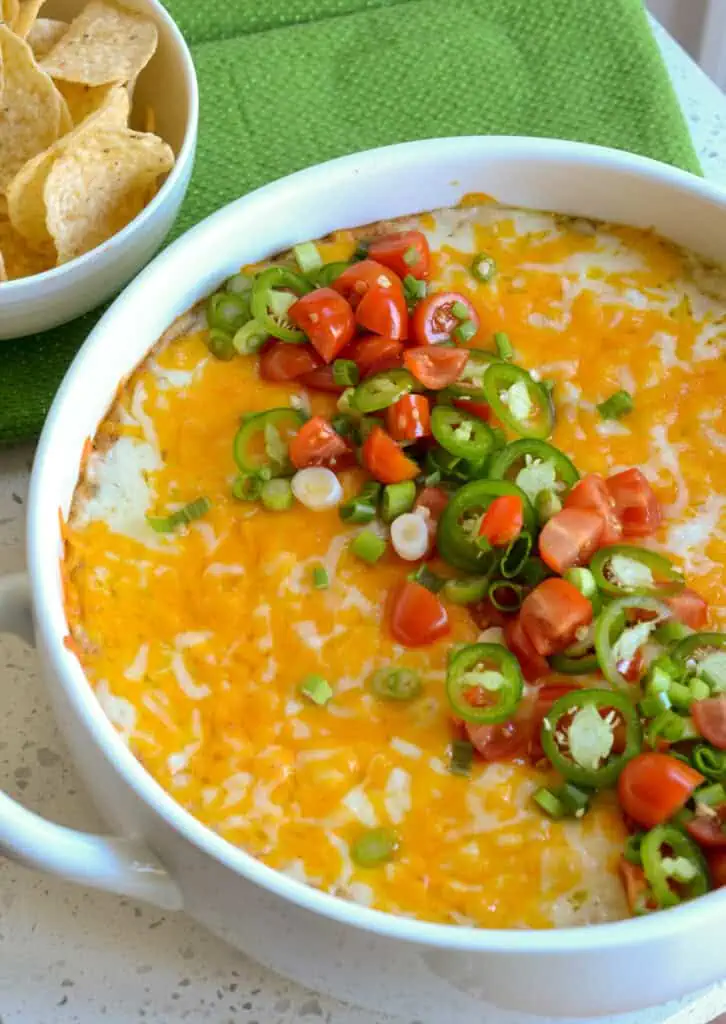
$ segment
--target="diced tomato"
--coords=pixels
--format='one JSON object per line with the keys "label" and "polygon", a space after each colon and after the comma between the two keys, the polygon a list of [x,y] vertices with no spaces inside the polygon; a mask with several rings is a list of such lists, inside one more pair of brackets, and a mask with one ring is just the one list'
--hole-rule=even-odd
{"label": "diced tomato", "polygon": [[488,423],[492,420],[492,414],[490,406],[487,403],[463,398],[458,398],[453,400],[453,405],[457,408]]}
{"label": "diced tomato", "polygon": [[622,524],[624,537],[640,537],[654,534],[660,525],[662,517],[660,505],[649,483],[643,473],[638,468],[632,468],[609,477],[605,483],[615,503],[616,510]]}
{"label": "diced tomato", "polygon": [[592,603],[581,594],[577,588],[565,580],[554,577],[543,581],[528,594],[522,605],[519,618],[524,632],[537,652],[543,656],[560,653],[574,642],[580,629],[589,625],[593,617]]}
{"label": "diced tomato", "polygon": [[[416,305],[411,322],[411,337],[418,346],[432,345],[451,340],[454,329],[465,320],[470,320],[478,331],[479,325],[479,317],[473,305],[467,297],[458,292],[437,292],[423,299]],[[467,315],[459,317],[453,311],[454,304],[461,304],[465,309]]]}
{"label": "diced tomato", "polygon": [[290,318],[308,337],[313,346],[326,363],[330,363],[340,351],[352,338],[355,330],[355,318],[350,304],[336,291],[328,287],[317,289],[299,298],[289,309],[288,314]]}
{"label": "diced tomato", "polygon": [[259,373],[262,378],[269,381],[287,381],[297,379],[321,366],[320,358],[310,345],[289,344],[282,341],[273,341],[266,344],[262,350],[259,360]]}
{"label": "diced tomato", "polygon": [[415,647],[429,644],[451,631],[446,609],[437,596],[425,587],[417,582],[406,580],[394,594],[391,608],[390,627],[393,638],[406,646]]}
{"label": "diced tomato", "polygon": [[403,346],[400,341],[377,335],[365,335],[356,339],[340,354],[340,358],[352,359],[357,365],[362,378],[381,372],[401,367],[403,357]]}
{"label": "diced tomato", "polygon": [[382,264],[371,259],[367,259],[354,263],[340,274],[333,282],[331,287],[345,298],[354,310],[363,296],[371,290],[383,289],[398,290],[403,296],[403,288],[400,278],[394,273]]}
{"label": "diced tomato", "polygon": [[597,512],[602,516],[604,524],[603,532],[600,542],[603,545],[617,544],[623,533],[622,525],[616,509],[614,501],[603,478],[597,474],[588,474],[579,481],[568,494],[564,502],[564,508],[568,509],[573,508]]}
{"label": "diced tomato", "polygon": [[406,456],[396,442],[381,427],[374,427],[364,443],[362,450],[363,463],[375,479],[386,484],[412,479],[418,475],[419,469],[417,464]]}
{"label": "diced tomato", "polygon": [[643,868],[639,865],[633,864],[621,856],[619,864],[619,872],[631,914],[641,914],[645,908],[656,909],[652,896],[650,896],[650,901],[653,905],[649,907],[649,888]]}
{"label": "diced tomato", "polygon": [[349,452],[349,445],[322,416],[314,416],[303,425],[298,432],[291,440],[289,446],[290,457],[293,464],[298,469],[313,466],[329,465],[330,461]]}
{"label": "diced tomato", "polygon": [[357,324],[367,330],[394,340],[405,340],[408,335],[408,311],[403,292],[398,289],[386,289],[380,288],[368,291],[361,299],[355,311],[355,319]]}
{"label": "diced tomato", "polygon": [[587,509],[564,508],[546,523],[539,536],[539,552],[542,559],[554,572],[562,574],[569,568],[586,564],[601,544],[605,524],[602,516],[598,513]]}
{"label": "diced tomato", "polygon": [[508,544],[518,536],[522,529],[524,512],[522,500],[517,494],[500,496],[494,499],[486,510],[482,518],[479,529],[479,536],[484,538],[493,546],[504,546]]}
{"label": "diced tomato", "polygon": [[449,500],[449,494],[440,487],[426,487],[420,492],[415,501],[414,510],[423,508],[429,512],[425,520],[429,541],[427,556],[428,558],[435,552],[438,525],[439,519]]}
{"label": "diced tomato", "polygon": [[315,390],[339,394],[345,390],[345,387],[337,383],[334,379],[333,374],[333,370],[331,365],[323,365],[301,375],[298,379],[302,383],[307,387]]}
{"label": "diced tomato", "polygon": [[469,606],[469,613],[471,617],[478,629],[483,631],[493,627],[503,628],[510,622],[512,615],[497,608],[492,603],[487,597],[470,605]]}
{"label": "diced tomato", "polygon": [[529,682],[533,682],[549,674],[551,670],[547,661],[536,649],[529,639],[518,616],[510,620],[504,628],[505,644],[518,661],[524,677]]}
{"label": "diced tomato", "polygon": [[618,661],[616,664],[617,669],[628,682],[637,682],[641,677],[643,673],[644,661],[642,650],[638,649],[631,658],[626,661]]}
{"label": "diced tomato", "polygon": [[467,350],[444,347],[439,348],[429,346],[412,348],[405,351],[403,359],[404,365],[427,389],[439,390],[455,382],[460,375],[468,359],[468,354]]}
{"label": "diced tomato", "polygon": [[405,394],[391,406],[387,407],[385,419],[388,432],[395,440],[402,441],[415,440],[431,434],[429,400],[425,395],[415,394]]}
{"label": "diced tomato", "polygon": [[714,746],[721,750],[726,750],[726,692],[718,696],[696,701],[691,704],[690,710],[696,727],[703,737]]}
{"label": "diced tomato", "polygon": [[369,258],[390,268],[402,278],[409,275],[419,279],[428,278],[430,263],[430,249],[425,234],[416,230],[397,232],[375,238],[368,247]]}
{"label": "diced tomato", "polygon": [[708,605],[704,598],[690,588],[685,588],[681,591],[670,597],[665,598],[665,602],[671,610],[675,619],[695,630],[703,630],[708,622]]}
{"label": "diced tomato", "polygon": [[726,850],[726,803],[710,813],[697,813],[686,825],[686,829],[693,839],[702,846],[709,849],[721,848]]}
{"label": "diced tomato", "polygon": [[494,725],[464,723],[465,733],[477,752],[485,761],[492,762],[508,761],[527,755],[532,733],[532,721],[528,714],[520,713],[509,721]]}
{"label": "diced tomato", "polygon": [[618,796],[623,811],[638,824],[649,829],[666,821],[687,802],[696,787],[704,781],[704,777],[689,765],[667,754],[656,752],[645,752],[637,755],[626,764],[618,779]]}
{"label": "diced tomato", "polygon": [[711,880],[714,888],[719,888],[726,885],[726,851],[718,850],[714,850],[707,853],[707,859]]}

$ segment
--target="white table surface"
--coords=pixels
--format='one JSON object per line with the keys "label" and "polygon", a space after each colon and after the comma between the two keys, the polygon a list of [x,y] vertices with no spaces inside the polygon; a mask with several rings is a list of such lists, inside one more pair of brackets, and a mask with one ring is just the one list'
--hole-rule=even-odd
{"label": "white table surface", "polygon": [[[281,979],[213,937],[182,915],[171,915],[104,894],[90,892],[29,872],[4,861],[0,862],[0,1024],[168,1024],[179,1021],[225,1024],[318,1024],[395,1024],[378,1015],[352,1008]],[[0,738],[0,786],[35,810],[67,825],[93,830],[103,828],[76,779],[38,679],[33,653],[16,640],[4,637],[0,639]],[[689,124],[706,176],[726,184],[726,98],[657,25],[656,33]],[[0,450],[0,573],[22,569],[26,494],[33,447]],[[726,1010],[726,982],[696,996],[649,1011],[609,1019],[612,1024],[707,1024]],[[536,1024],[535,1018],[484,1009],[476,1024]],[[440,1021],[404,1022],[400,1024],[446,1024]]]}

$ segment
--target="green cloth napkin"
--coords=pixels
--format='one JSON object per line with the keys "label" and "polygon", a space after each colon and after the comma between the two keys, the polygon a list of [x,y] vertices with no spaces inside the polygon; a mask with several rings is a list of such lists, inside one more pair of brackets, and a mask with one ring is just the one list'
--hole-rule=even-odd
{"label": "green cloth napkin", "polygon": [[[168,8],[191,45],[201,89],[201,114],[197,163],[191,187],[173,234],[177,235],[224,204],[269,181],[316,162],[371,147],[411,139],[462,134],[517,134],[561,137],[612,146],[652,157],[700,173],[690,137],[640,0],[202,0],[167,0]],[[64,327],[15,341],[0,341],[0,443],[36,437],[65,369],[98,318],[98,310]]]}

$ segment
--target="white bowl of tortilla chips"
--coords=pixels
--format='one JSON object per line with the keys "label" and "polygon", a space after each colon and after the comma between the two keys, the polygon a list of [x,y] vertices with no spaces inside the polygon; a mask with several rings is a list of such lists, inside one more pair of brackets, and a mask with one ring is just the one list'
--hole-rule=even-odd
{"label": "white bowl of tortilla chips", "polygon": [[118,291],[154,254],[171,228],[189,184],[195,152],[198,115],[198,90],[191,56],[180,32],[160,3],[147,0],[0,0],[0,339],[20,337],[62,324],[94,307]]}

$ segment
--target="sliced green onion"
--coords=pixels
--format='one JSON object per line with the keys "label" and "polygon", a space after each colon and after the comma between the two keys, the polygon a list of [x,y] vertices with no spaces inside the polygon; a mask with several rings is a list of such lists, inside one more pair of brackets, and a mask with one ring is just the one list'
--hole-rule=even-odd
{"label": "sliced green onion", "polygon": [[392,523],[398,516],[411,511],[413,508],[416,497],[416,487],[412,479],[384,486],[381,511],[382,518],[385,523]]}
{"label": "sliced green onion", "polygon": [[550,817],[554,819],[559,819],[565,817],[567,813],[565,806],[557,796],[549,788],[542,787],[534,793],[533,798],[542,811]]}
{"label": "sliced green onion", "polygon": [[623,855],[625,859],[630,863],[638,866],[642,866],[641,849],[641,845],[644,833],[635,833],[628,836],[624,844]]}
{"label": "sliced green onion", "polygon": [[244,501],[254,501],[260,498],[264,482],[260,475],[256,473],[243,473],[238,476],[232,485],[232,494],[237,500]]}
{"label": "sliced green onion", "polygon": [[671,710],[666,709],[651,721],[645,730],[645,741],[651,748],[656,749],[661,738],[670,743],[676,743],[686,738],[686,723],[683,717]]}
{"label": "sliced green onion", "polygon": [[451,309],[452,314],[460,321],[469,320],[469,307],[460,301],[457,301],[452,304]]}
{"label": "sliced green onion", "polygon": [[335,359],[332,365],[332,375],[335,384],[342,386],[353,386],[358,384],[360,377],[358,366],[353,360],[341,359]]}
{"label": "sliced green onion", "polygon": [[179,526],[185,525],[199,519],[207,513],[212,506],[210,499],[206,497],[200,497],[172,513],[166,516],[147,516],[147,522],[155,532],[162,533],[172,532]]}
{"label": "sliced green onion", "polygon": [[520,570],[522,582],[534,588],[539,583],[553,575],[552,571],[545,564],[538,556],[531,556]]}
{"label": "sliced green onion", "polygon": [[257,353],[265,343],[269,336],[266,330],[255,319],[251,319],[236,331],[232,340],[232,344],[235,351],[242,355],[249,355]]}
{"label": "sliced green onion", "polygon": [[529,557],[532,546],[532,537],[528,531],[522,530],[516,538],[509,543],[501,560],[499,570],[504,579],[511,579],[517,576],[523,569]]}
{"label": "sliced green onion", "polygon": [[477,329],[472,320],[468,319],[461,322],[452,332],[458,341],[464,343],[469,341],[475,336]]}
{"label": "sliced green onion", "polygon": [[443,578],[434,573],[423,563],[412,573],[408,577],[411,581],[419,583],[433,593],[438,593],[444,586],[446,582]]}
{"label": "sliced green onion", "polygon": [[679,641],[692,634],[694,631],[683,623],[672,620],[664,623],[656,628],[653,634],[653,639],[664,645]]}
{"label": "sliced green onion", "polygon": [[564,574],[564,579],[573,585],[582,595],[591,600],[598,595],[598,588],[593,574],[588,568],[570,568]]}
{"label": "sliced green onion", "polygon": [[491,583],[488,590],[488,597],[494,607],[499,610],[505,612],[516,611],[521,605],[523,601],[525,592],[525,588],[519,584],[507,579],[497,580]]}
{"label": "sliced green onion", "polygon": [[489,589],[490,579],[487,575],[482,577],[471,577],[460,579],[450,579],[445,582],[443,588],[443,594],[445,598],[455,604],[462,605],[472,604],[484,599]]}
{"label": "sliced green onion", "polygon": [[318,706],[323,706],[328,703],[333,696],[333,689],[325,678],[317,674],[308,674],[301,682],[299,688],[299,692]]}
{"label": "sliced green onion", "polygon": [[624,390],[619,390],[597,406],[598,411],[603,419],[618,419],[627,414],[633,411],[634,403],[631,394]]}
{"label": "sliced green onion", "polygon": [[364,831],[352,845],[351,850],[351,857],[358,866],[365,868],[376,867],[391,860],[394,856],[399,844],[398,837],[392,829],[383,827]]}
{"label": "sliced green onion", "polygon": [[371,690],[375,696],[382,700],[402,702],[413,700],[421,693],[422,687],[420,676],[415,670],[407,668],[382,668],[375,671],[370,678],[369,684]]}
{"label": "sliced green onion", "polygon": [[413,267],[419,262],[420,258],[418,250],[413,246],[406,249],[403,255],[403,259],[407,266]]}
{"label": "sliced green onion", "polygon": [[726,751],[718,750],[705,744],[698,744],[691,753],[691,761],[694,768],[709,779],[721,779],[726,777]]}
{"label": "sliced green onion", "polygon": [[293,246],[293,253],[297,263],[302,273],[307,274],[323,266],[323,260],[315,243],[311,242],[306,242]]}
{"label": "sliced green onion", "polygon": [[370,564],[374,564],[382,557],[386,550],[387,545],[386,541],[371,530],[364,530],[356,536],[350,545],[351,552],[357,557]]}
{"label": "sliced green onion", "polygon": [[481,251],[475,255],[470,268],[473,277],[478,281],[482,283],[486,283],[490,281],[496,272],[496,263],[492,257]]}
{"label": "sliced green onion", "polygon": [[339,515],[343,522],[358,524],[365,524],[370,522],[376,517],[378,503],[381,491],[381,485],[371,481],[363,487],[358,495],[339,506]]}
{"label": "sliced green onion", "polygon": [[494,339],[498,354],[501,359],[510,360],[513,358],[514,351],[509,338],[505,332],[495,332]]}
{"label": "sliced green onion", "polygon": [[313,587],[320,590],[329,588],[329,576],[325,566],[316,566],[313,570]]}
{"label": "sliced green onion", "polygon": [[236,354],[232,338],[225,332],[216,328],[210,328],[208,332],[207,346],[211,354],[216,358],[222,361],[229,361],[233,359]]}
{"label": "sliced green onion", "polygon": [[404,292],[408,305],[413,305],[420,300],[426,297],[427,291],[426,281],[415,278],[412,274],[408,274],[403,278]]}
{"label": "sliced green onion", "polygon": [[474,750],[473,746],[469,741],[457,739],[452,742],[451,749],[451,756],[449,768],[452,774],[463,776],[470,776],[473,760]]}
{"label": "sliced green onion", "polygon": [[589,805],[591,794],[588,790],[579,787],[570,782],[566,782],[554,792],[560,801],[571,814],[577,817],[581,817],[587,809]]}
{"label": "sliced green onion", "polygon": [[264,507],[271,511],[284,511],[290,509],[293,504],[293,495],[292,488],[288,480],[280,478],[267,481],[261,487],[260,498]]}
{"label": "sliced green onion", "polygon": [[656,718],[665,710],[671,709],[671,702],[667,692],[660,692],[651,694],[645,697],[641,700],[639,705],[641,713],[644,717],[649,719]]}
{"label": "sliced green onion", "polygon": [[726,790],[722,784],[718,783],[712,783],[712,784],[700,787],[693,795],[696,802],[711,807],[718,807],[726,802]]}

